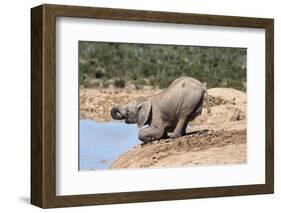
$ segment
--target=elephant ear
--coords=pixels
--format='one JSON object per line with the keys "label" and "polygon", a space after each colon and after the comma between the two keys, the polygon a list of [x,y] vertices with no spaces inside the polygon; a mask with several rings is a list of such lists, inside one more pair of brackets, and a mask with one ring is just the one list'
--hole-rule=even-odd
{"label": "elephant ear", "polygon": [[148,99],[146,100],[141,101],[138,105],[139,114],[137,123],[139,128],[141,128],[147,121],[149,117],[151,110],[151,100]]}

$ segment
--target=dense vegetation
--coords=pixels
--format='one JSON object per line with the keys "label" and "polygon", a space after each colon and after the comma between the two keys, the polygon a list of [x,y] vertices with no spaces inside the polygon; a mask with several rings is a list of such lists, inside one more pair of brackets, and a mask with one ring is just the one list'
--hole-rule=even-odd
{"label": "dense vegetation", "polygon": [[165,88],[174,80],[179,77],[184,75],[193,77],[203,82],[207,82],[208,88],[213,87],[230,87],[246,91],[246,49],[242,48],[203,47],[191,46],[140,44],[111,43],[79,41],[79,59],[80,85],[83,87],[107,87],[111,84],[117,87],[124,87],[129,84],[134,85],[139,89],[144,85],[151,85],[155,87]]}

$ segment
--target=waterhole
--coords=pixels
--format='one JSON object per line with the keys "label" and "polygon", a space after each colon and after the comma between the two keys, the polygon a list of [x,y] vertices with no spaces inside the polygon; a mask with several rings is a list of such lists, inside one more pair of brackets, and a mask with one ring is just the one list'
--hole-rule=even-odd
{"label": "waterhole", "polygon": [[136,145],[140,143],[138,136],[138,132],[139,130],[136,125],[131,124],[129,125],[122,122],[115,121],[109,122],[98,122],[91,120],[80,120],[79,145],[79,170],[91,170],[108,169],[113,162],[122,154],[131,149]]}

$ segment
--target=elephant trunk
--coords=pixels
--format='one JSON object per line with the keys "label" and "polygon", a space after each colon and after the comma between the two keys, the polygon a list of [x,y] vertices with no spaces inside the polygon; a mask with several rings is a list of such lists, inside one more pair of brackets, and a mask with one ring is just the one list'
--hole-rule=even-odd
{"label": "elephant trunk", "polygon": [[122,112],[120,112],[118,107],[113,107],[111,111],[111,115],[113,119],[121,120],[125,119],[125,116],[120,113]]}

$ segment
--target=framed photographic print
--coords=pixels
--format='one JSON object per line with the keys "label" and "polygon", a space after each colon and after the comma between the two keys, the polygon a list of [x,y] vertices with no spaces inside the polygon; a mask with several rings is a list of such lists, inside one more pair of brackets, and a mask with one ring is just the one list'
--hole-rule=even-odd
{"label": "framed photographic print", "polygon": [[55,5],[42,5],[31,9],[31,124],[31,203],[43,208],[153,201],[274,193],[274,188],[274,98],[274,46],[273,19],[194,14]]}

